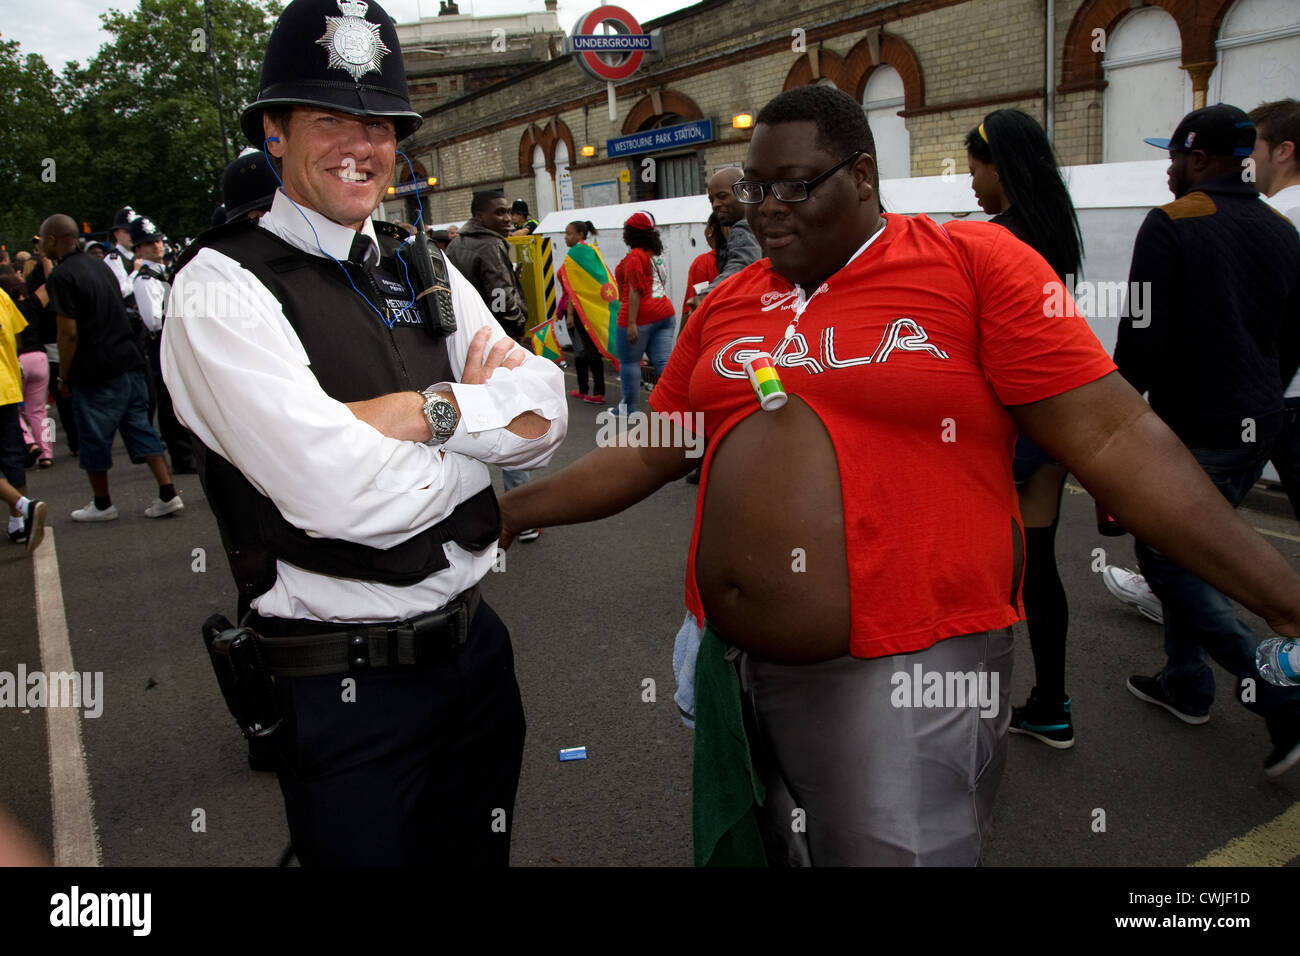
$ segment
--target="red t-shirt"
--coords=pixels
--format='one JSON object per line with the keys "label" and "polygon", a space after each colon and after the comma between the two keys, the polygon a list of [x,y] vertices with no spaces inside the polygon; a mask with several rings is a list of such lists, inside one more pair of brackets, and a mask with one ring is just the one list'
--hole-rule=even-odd
{"label": "red t-shirt", "polygon": [[629,290],[635,288],[641,294],[636,325],[640,326],[650,324],[675,315],[674,307],[666,296],[665,277],[657,273],[649,255],[645,250],[631,249],[616,267],[616,279],[620,294],[620,307],[618,315],[618,327],[626,327],[628,320]]}
{"label": "red t-shirt", "polygon": [[[945,230],[928,218],[888,214],[886,229],[862,254],[830,277],[810,301],[778,369],[786,390],[804,400],[825,424],[838,458],[850,580],[851,654],[868,658],[922,650],[947,637],[1007,626],[1021,617],[1013,579],[1012,519],[1021,524],[1011,468],[1016,427],[1003,406],[1035,402],[1092,382],[1116,368],[1082,317],[1046,316],[1044,286],[1058,280],[1041,257],[1003,228],[984,223],[949,222]],[[650,398],[657,412],[701,412],[708,443],[686,578],[686,605],[703,622],[704,610],[696,586],[695,555],[712,454],[731,427],[760,408],[741,365],[755,351],[774,353],[794,315],[797,290],[762,258],[713,292],[688,322]]]}
{"label": "red t-shirt", "polygon": [[695,286],[701,282],[710,282],[717,277],[719,271],[715,251],[711,250],[697,256],[692,262],[688,272],[687,288],[683,302],[681,313],[684,318],[688,313],[687,302],[696,295]]}

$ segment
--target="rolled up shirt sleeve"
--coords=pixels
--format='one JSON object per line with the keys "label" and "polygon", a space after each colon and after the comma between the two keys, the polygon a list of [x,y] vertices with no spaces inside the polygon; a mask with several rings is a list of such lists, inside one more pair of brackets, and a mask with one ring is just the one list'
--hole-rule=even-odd
{"label": "rolled up shirt sleeve", "polygon": [[486,469],[462,456],[419,443],[391,439],[355,417],[349,407],[326,394],[310,370],[307,354],[273,295],[250,273],[216,250],[203,249],[178,275],[169,298],[162,348],[162,370],[178,417],[207,447],[235,465],[258,490],[269,497],[289,522],[312,536],[344,540],[379,548],[391,548],[445,518],[459,502],[488,484]]}
{"label": "rolled up shirt sleeve", "polygon": [[[518,345],[514,346],[528,355],[524,363],[515,369],[497,368],[484,384],[469,385],[458,382],[431,383],[429,387],[453,393],[462,414],[454,435],[442,446],[446,451],[512,468],[537,467],[546,464],[567,433],[567,408],[562,371],[553,363]],[[507,337],[468,280],[449,267],[457,328],[447,347],[456,376],[463,379],[469,344],[478,330],[486,326],[492,329],[485,355],[499,339]],[[548,431],[536,439],[524,439],[506,428],[519,415],[532,411],[550,422]]]}

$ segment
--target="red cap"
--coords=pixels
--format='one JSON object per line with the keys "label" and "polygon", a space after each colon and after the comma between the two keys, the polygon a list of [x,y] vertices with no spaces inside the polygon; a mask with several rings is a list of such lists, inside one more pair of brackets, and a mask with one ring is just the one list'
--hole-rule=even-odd
{"label": "red cap", "polygon": [[625,226],[636,229],[647,230],[651,230],[655,228],[655,223],[653,218],[649,213],[643,212],[636,212],[625,221]]}

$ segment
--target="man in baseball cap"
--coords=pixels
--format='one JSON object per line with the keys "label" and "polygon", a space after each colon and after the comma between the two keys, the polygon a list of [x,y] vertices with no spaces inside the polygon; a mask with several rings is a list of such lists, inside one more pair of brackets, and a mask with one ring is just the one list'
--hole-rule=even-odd
{"label": "man in baseball cap", "polygon": [[[255,709],[228,700],[246,734],[265,745],[249,756],[275,765],[294,849],[302,865],[505,865],[523,749],[524,717],[507,629],[480,594],[479,582],[494,566],[500,521],[487,462],[521,469],[544,465],[564,438],[568,418],[561,370],[510,341],[469,282],[417,239],[371,218],[392,180],[397,144],[420,124],[410,105],[395,26],[379,4],[347,0],[292,0],[269,39],[259,98],[242,114],[241,129],[265,153],[279,182],[267,213],[251,223],[228,194],[231,221],[200,236],[179,259],[163,335],[162,364],[178,417],[194,434],[200,472],[238,586],[238,619],[256,633],[263,667],[244,677],[262,693]],[[203,627],[214,638],[230,625],[219,618]]]}
{"label": "man in baseball cap", "polygon": [[[1149,212],[1136,237],[1129,279],[1130,299],[1139,295],[1146,306],[1139,318],[1121,320],[1114,360],[1121,373],[1184,444],[1233,507],[1238,506],[1258,478],[1283,423],[1283,387],[1300,369],[1300,244],[1293,226],[1260,200],[1248,166],[1256,134],[1248,115],[1234,106],[1219,104],[1188,113],[1170,138],[1144,141],[1171,154],[1167,182],[1176,200]],[[1279,688],[1260,678],[1255,661],[1256,636],[1222,593],[1141,539],[1134,543],[1140,569],[1163,606],[1166,660],[1158,674],[1130,676],[1127,687],[1136,698],[1162,708],[1188,725],[1208,721],[1217,679],[1205,660],[1207,654],[1236,678],[1232,695],[1265,721],[1272,746],[1264,761],[1264,774],[1275,778],[1300,762],[1300,688]]]}
{"label": "man in baseball cap", "polygon": [[1176,198],[1184,195],[1194,184],[1215,176],[1240,173],[1242,166],[1241,160],[1252,155],[1256,134],[1254,125],[1245,112],[1234,106],[1221,103],[1186,114],[1170,138],[1145,138],[1143,142],[1171,153],[1169,185]]}

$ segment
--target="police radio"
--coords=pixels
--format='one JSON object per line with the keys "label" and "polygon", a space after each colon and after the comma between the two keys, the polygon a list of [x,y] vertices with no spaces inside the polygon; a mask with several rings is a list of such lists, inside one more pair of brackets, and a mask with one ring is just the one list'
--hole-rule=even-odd
{"label": "police radio", "polygon": [[431,246],[421,226],[417,221],[414,233],[398,249],[396,255],[405,262],[416,289],[415,300],[419,307],[426,331],[435,338],[455,333],[457,326],[451,295],[449,275],[442,251]]}

